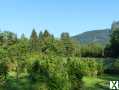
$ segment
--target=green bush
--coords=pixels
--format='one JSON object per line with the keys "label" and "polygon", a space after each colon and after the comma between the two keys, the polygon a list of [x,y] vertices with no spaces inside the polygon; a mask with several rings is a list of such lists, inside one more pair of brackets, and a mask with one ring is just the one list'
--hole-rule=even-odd
{"label": "green bush", "polygon": [[118,73],[119,71],[119,59],[116,59],[113,64],[113,69],[116,70],[114,71]]}
{"label": "green bush", "polygon": [[[76,62],[72,60],[70,62],[69,58],[67,61],[67,58],[51,57],[44,57],[44,59],[41,59],[37,61],[34,61],[34,63],[32,63],[32,65],[29,71],[29,80],[33,82],[32,83],[33,87],[31,88],[37,87],[33,85],[37,84],[37,85],[39,89],[41,84],[46,85],[43,87],[46,87],[50,89],[51,90],[71,90],[69,89],[75,90],[81,86],[81,80],[83,76],[83,75],[80,69],[80,64],[76,63],[78,62],[74,63]],[[38,85],[39,82],[39,87]]]}

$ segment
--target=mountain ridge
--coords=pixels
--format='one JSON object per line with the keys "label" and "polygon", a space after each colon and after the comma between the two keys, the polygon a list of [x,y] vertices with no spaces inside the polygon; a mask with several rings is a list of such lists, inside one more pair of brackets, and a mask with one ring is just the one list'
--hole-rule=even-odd
{"label": "mountain ridge", "polygon": [[77,41],[81,43],[82,44],[94,43],[107,44],[109,41],[110,33],[111,29],[103,29],[99,30],[95,30],[84,32],[80,34],[73,36],[72,39]]}

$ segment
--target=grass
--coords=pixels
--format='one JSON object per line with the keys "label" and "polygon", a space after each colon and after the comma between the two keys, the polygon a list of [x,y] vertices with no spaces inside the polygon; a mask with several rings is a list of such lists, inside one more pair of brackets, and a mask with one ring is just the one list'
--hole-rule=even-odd
{"label": "grass", "polygon": [[82,87],[86,87],[82,89],[85,90],[83,89],[87,90],[109,90],[109,81],[116,80],[116,81],[119,80],[119,76],[115,75],[103,75],[99,77],[83,77],[82,82],[83,80],[84,86]]}
{"label": "grass", "polygon": [[119,75],[109,75],[105,74],[105,75],[98,77],[105,80],[111,81],[114,80],[112,81],[116,80],[114,81],[119,81]]}
{"label": "grass", "polygon": [[100,82],[103,82],[103,79],[101,79],[94,77],[83,77],[83,79],[82,79],[84,83],[84,86],[87,87],[95,87],[96,84]]}
{"label": "grass", "polygon": [[[108,75],[107,74],[97,77],[86,77],[88,76],[83,77],[82,81],[83,83],[83,85],[82,90],[109,90],[109,81],[116,80],[116,81],[119,80],[119,75]],[[16,73],[11,72],[10,76],[7,78],[7,85],[6,90],[29,90],[29,85],[30,85],[28,80],[27,79],[23,73],[22,76],[24,77],[20,77],[19,83],[18,81],[17,83],[16,78],[14,78],[15,74]],[[38,89],[43,90],[45,90],[43,88],[47,89],[47,85],[45,83],[41,83],[39,87],[39,84],[34,84],[36,85],[32,87],[38,88],[35,90],[40,90]],[[2,89],[0,89],[0,90],[4,90]]]}

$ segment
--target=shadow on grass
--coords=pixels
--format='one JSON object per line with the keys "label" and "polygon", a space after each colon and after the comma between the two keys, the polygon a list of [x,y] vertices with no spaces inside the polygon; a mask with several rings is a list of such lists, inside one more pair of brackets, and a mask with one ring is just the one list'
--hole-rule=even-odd
{"label": "shadow on grass", "polygon": [[119,75],[106,75],[108,74],[97,77],[84,77],[83,80],[84,84],[82,89],[80,90],[111,90],[109,88],[109,84],[110,82],[108,81],[118,81],[119,79]]}
{"label": "shadow on grass", "polygon": [[3,88],[5,90],[29,90],[29,84],[28,80],[24,78],[19,78],[21,79],[17,80],[16,79],[12,77],[8,77],[5,84]]}
{"label": "shadow on grass", "polygon": [[115,81],[113,80],[118,81],[119,81],[119,75],[113,75],[115,74],[112,75],[106,74],[99,77],[99,78],[104,80],[113,81],[111,80]]}

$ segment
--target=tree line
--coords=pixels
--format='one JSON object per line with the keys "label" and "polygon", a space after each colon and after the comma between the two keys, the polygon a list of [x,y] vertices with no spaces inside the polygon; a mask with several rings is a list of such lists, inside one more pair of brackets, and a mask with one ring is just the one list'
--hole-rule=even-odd
{"label": "tree line", "polygon": [[43,33],[42,30],[39,34],[34,30],[36,29],[33,29],[31,34],[30,38],[25,37],[25,36],[23,33],[19,39],[16,34],[13,33],[8,31],[0,32],[0,48],[7,51],[11,51],[9,49],[13,47],[22,50],[21,52],[23,53],[30,52],[38,52],[46,54],[59,55],[68,57],[68,56],[85,57],[118,57],[119,55],[117,52],[119,51],[118,49],[119,41],[119,28],[114,29],[112,28],[110,36],[110,43],[105,46],[102,45],[98,43],[93,43],[82,45],[78,42],[80,41],[75,41],[70,37],[69,33],[66,32],[61,34],[61,37],[57,39],[58,38],[56,38],[46,30]]}

